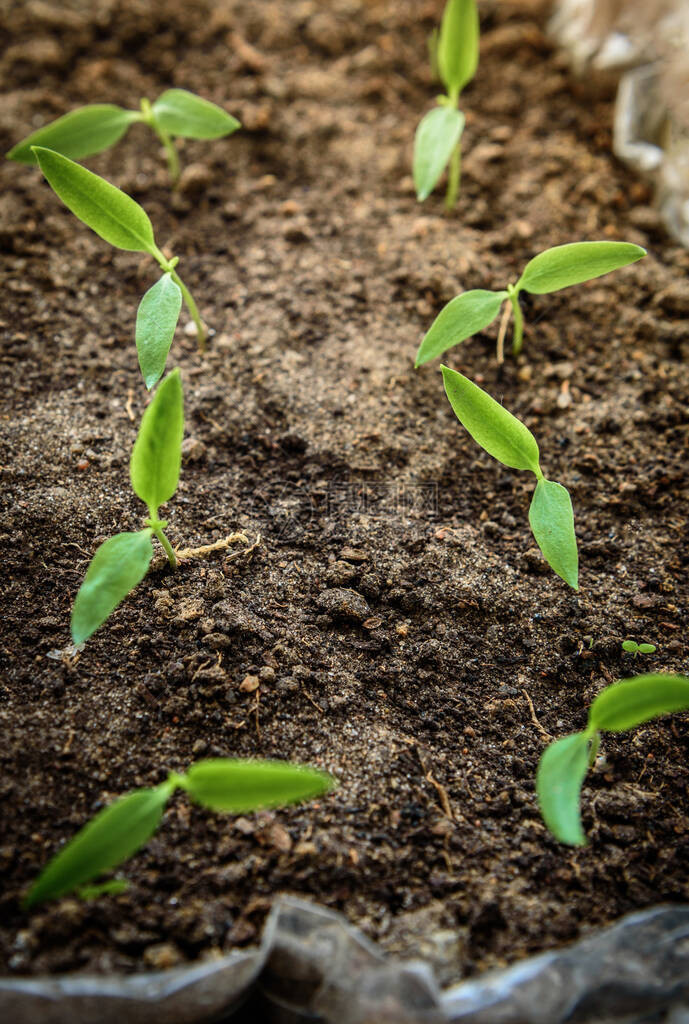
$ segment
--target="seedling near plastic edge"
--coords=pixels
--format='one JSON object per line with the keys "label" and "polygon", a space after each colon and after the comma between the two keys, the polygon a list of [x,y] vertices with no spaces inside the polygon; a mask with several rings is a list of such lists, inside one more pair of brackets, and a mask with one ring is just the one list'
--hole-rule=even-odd
{"label": "seedling near plastic edge", "polygon": [[509,284],[503,291],[471,290],[463,293],[451,300],[438,315],[423,340],[417,354],[415,364],[417,368],[487,327],[496,319],[504,302],[506,302],[498,338],[497,351],[498,364],[503,362],[504,339],[510,315],[514,315],[513,354],[517,355],[521,351],[523,339],[523,316],[519,302],[519,295],[522,290],[538,295],[551,293],[596,278],[637,261],[646,255],[646,250],[632,243],[600,241],[567,244],[545,250],[528,263],[516,284]]}
{"label": "seedling near plastic edge", "polygon": [[128,110],[112,104],[89,105],[70,112],[33,133],[6,154],[9,159],[28,164],[37,163],[33,150],[35,146],[47,148],[75,160],[80,160],[100,152],[117,143],[134,123],[143,122],[150,126],[165,148],[171,181],[177,183],[180,171],[179,159],[172,137],[212,140],[230,135],[241,126],[239,121],[211,102],[182,89],[169,89],[152,104],[146,99],[142,99],[140,111]]}
{"label": "seedling near plastic edge", "polygon": [[439,33],[433,35],[430,42],[432,71],[438,73],[448,93],[437,98],[438,106],[423,117],[417,128],[414,144],[413,175],[418,201],[424,201],[433,191],[445,169],[449,165],[446,204],[452,210],[458,197],[461,165],[461,138],[466,118],[458,108],[460,92],[475,75],[478,63],[479,47],[479,22],[476,0],[447,0]]}
{"label": "seedling near plastic edge", "polygon": [[587,771],[594,763],[599,747],[601,732],[623,732],[665,714],[689,709],[689,678],[669,675],[644,675],[623,680],[605,688],[596,698],[589,709],[588,724],[584,731],[572,734],[554,742],[543,753],[537,770],[536,785],[541,812],[547,827],[558,840],[569,845],[586,845],[586,839],[581,825],[580,804],[580,792]]}
{"label": "seedling near plastic edge", "polygon": [[656,645],[648,643],[643,643],[639,644],[634,641],[627,640],[622,642],[622,648],[626,653],[630,653],[636,658],[640,654],[653,654],[656,650]]}
{"label": "seedling near plastic edge", "polygon": [[184,776],[170,771],[167,781],[154,788],[137,790],[117,800],[98,813],[48,864],[24,899],[27,908],[49,899],[55,899],[75,890],[86,899],[104,892],[121,891],[122,881],[116,880],[92,887],[88,883],[121,864],[135,854],[150,838],[160,825],[166,804],[176,789],[184,789],[194,802],[212,811],[240,814],[266,807],[278,807],[320,796],[335,787],[333,776],[318,770],[285,762],[219,759],[196,762]]}
{"label": "seedling near plastic edge", "polygon": [[48,149],[33,146],[33,150],[43,173],[55,193],[75,216],[111,245],[127,251],[144,252],[154,256],[164,275],[143,297],[137,314],[136,341],[140,365],[147,388],[151,389],[163,373],[183,299],[196,326],[199,346],[202,352],[205,347],[206,332],[193,298],[176,271],[178,257],[168,260],[155,243],[152,224],[145,211],[136,201],[107,181],[66,157]]}
{"label": "seedling near plastic edge", "polygon": [[179,370],[176,369],[164,379],[144,414],[130,460],[130,474],[133,490],[148,507],[149,515],[144,528],[138,532],[118,534],[102,543],[96,552],[76,597],[71,618],[71,631],[74,644],[82,644],[103,624],[118,605],[144,579],[153,556],[152,536],[156,536],[163,547],[173,569],[177,566],[177,558],[164,532],[168,522],[158,517],[159,506],[170,499],[176,491],[180,473],[183,430],[183,396]]}
{"label": "seedling near plastic edge", "polygon": [[529,512],[529,521],[533,535],[544,557],[553,570],[574,589],[578,590],[578,553],[570,495],[564,486],[546,479],[540,467],[538,444],[528,428],[479,387],[461,374],[441,365],[446,394],[456,416],[475,441],[490,455],[504,465],[514,469],[529,470],[535,474],[537,481]]}

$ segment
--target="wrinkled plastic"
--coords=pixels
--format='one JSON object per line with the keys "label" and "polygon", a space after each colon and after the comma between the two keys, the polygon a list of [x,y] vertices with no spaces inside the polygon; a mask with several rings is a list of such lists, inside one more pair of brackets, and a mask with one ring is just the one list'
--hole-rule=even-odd
{"label": "wrinkled plastic", "polygon": [[617,157],[654,184],[657,208],[670,234],[684,245],[689,247],[689,2],[685,0],[624,0],[615,4],[605,0],[558,0],[551,24],[551,33],[569,53],[576,71],[582,73],[591,68],[615,72],[621,76],[616,101],[613,148]]}
{"label": "wrinkled plastic", "polygon": [[238,952],[224,958],[186,968],[122,977],[66,975],[52,978],[0,979],[0,1021],[15,1024],[155,1024],[206,1024],[224,1019],[231,1020],[232,1015],[248,997],[265,959],[260,951],[247,953]]}
{"label": "wrinkled plastic", "polygon": [[16,1024],[232,1024],[478,1024],[689,1024],[689,906],[661,907],[631,915],[565,949],[535,957],[439,992],[429,967],[421,963],[401,963],[388,959],[339,914],[292,897],[278,898],[266,926],[261,947],[189,967],[126,977],[91,977],[75,975],[54,978],[0,979],[0,1021]]}
{"label": "wrinkled plastic", "polygon": [[443,1005],[452,1024],[592,1024],[648,1024],[655,1021],[670,1024],[689,1024],[689,906],[656,908],[623,918],[619,923],[560,951],[543,955],[459,985],[444,994]]}

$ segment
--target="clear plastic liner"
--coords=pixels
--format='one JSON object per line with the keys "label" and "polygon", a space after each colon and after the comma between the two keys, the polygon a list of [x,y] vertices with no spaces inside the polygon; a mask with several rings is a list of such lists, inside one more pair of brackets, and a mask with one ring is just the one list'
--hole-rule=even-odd
{"label": "clear plastic liner", "polygon": [[626,1024],[649,1024],[659,1022],[670,1024],[689,1024],[689,906],[657,908],[628,916],[615,925],[560,951],[543,955],[456,986],[443,995],[443,1005],[452,1024]]}
{"label": "clear plastic liner", "polygon": [[289,1024],[314,1020],[344,1024],[445,1024],[447,1018],[441,1009],[440,996],[430,969],[421,963],[397,963],[386,961],[382,953],[339,915],[317,906],[288,899],[281,901],[268,922],[264,939],[270,950],[261,983],[266,1005],[272,1011],[265,1019],[276,1024]]}
{"label": "clear plastic liner", "polygon": [[689,0],[557,0],[550,28],[554,37],[569,53],[576,71],[582,73],[591,68],[619,73],[620,78],[616,102],[613,148],[618,158],[654,183],[658,210],[668,231],[685,246],[689,246]]}
{"label": "clear plastic liner", "polygon": [[234,953],[219,960],[152,973],[127,976],[100,976],[68,975],[51,978],[0,979],[0,1021],[4,1024],[198,1024],[232,1018],[231,1014],[246,1000],[263,964],[263,952]]}
{"label": "clear plastic liner", "polygon": [[508,1024],[689,1024],[689,906],[661,907],[631,915],[573,945],[461,983],[443,993],[438,990],[430,968],[421,963],[401,963],[390,960],[337,913],[294,898],[282,897],[275,902],[259,950],[238,953],[190,967],[126,977],[63,976],[51,979],[0,979],[0,1022],[8,1024],[224,1024]]}

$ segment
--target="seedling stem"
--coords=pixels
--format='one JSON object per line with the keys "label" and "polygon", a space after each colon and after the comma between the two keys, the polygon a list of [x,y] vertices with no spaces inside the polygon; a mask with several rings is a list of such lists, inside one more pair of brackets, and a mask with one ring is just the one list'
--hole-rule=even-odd
{"label": "seedling stem", "polygon": [[594,767],[600,746],[600,734],[590,727],[586,729],[586,733],[590,738],[591,745],[590,746],[588,758],[589,767]]}
{"label": "seedling stem", "polygon": [[141,98],[141,110],[142,120],[152,128],[164,147],[166,153],[169,175],[174,186],[178,183],[180,175],[180,166],[178,154],[169,134],[162,128],[153,115],[151,104],[146,98]]}
{"label": "seedling stem", "polygon": [[523,337],[523,316],[518,297],[519,293],[516,285],[508,284],[507,290],[514,317],[513,342],[513,355],[517,355],[521,352]]}
{"label": "seedling stem", "polygon": [[207,333],[194,299],[175,269],[180,258],[176,257],[168,261],[159,249],[155,247],[155,257],[163,271],[170,274],[171,278],[179,288],[190,315],[196,327],[199,351],[205,354]]}
{"label": "seedling stem", "polygon": [[461,165],[461,155],[459,143],[457,144],[451,156],[448,173],[448,185],[446,197],[446,208],[451,211],[454,207],[458,197],[460,181]]}
{"label": "seedling stem", "polygon": [[175,552],[163,531],[168,525],[168,520],[158,520],[157,511],[149,507],[150,519],[145,522],[145,526],[149,526],[161,544],[168,558],[171,568],[176,569],[178,562]]}
{"label": "seedling stem", "polygon": [[[449,211],[453,210],[457,200],[459,192],[461,169],[461,143],[458,142],[453,151],[450,160],[448,171],[448,182],[445,205]],[[449,95],[449,99],[448,106],[459,109],[459,89],[452,89]]]}

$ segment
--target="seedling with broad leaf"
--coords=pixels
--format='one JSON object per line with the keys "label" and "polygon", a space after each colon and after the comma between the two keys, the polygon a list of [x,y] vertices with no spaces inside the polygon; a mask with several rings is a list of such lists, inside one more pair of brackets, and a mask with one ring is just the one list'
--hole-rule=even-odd
{"label": "seedling with broad leaf", "polygon": [[240,127],[240,122],[215,104],[183,89],[168,89],[152,104],[146,99],[141,99],[140,110],[129,110],[113,104],[95,104],[76,109],[33,133],[9,151],[7,158],[26,164],[33,164],[37,162],[33,147],[47,148],[75,160],[83,159],[100,152],[117,143],[134,123],[143,122],[153,130],[165,148],[171,181],[177,182],[180,172],[179,157],[172,137],[212,140],[230,135]]}
{"label": "seedling with broad leaf", "polygon": [[594,764],[598,752],[601,732],[623,732],[663,715],[689,709],[689,678],[681,676],[649,674],[619,681],[601,691],[590,706],[587,728],[556,741],[546,748],[539,762],[536,779],[536,787],[542,816],[549,830],[559,841],[571,845],[585,846],[586,840],[581,823],[580,800],[581,788],[588,769]]}
{"label": "seedling with broad leaf", "polygon": [[479,22],[476,0],[447,0],[439,32],[431,37],[431,62],[433,71],[438,73],[448,93],[437,97],[437,107],[426,114],[419,124],[415,135],[413,165],[413,177],[418,200],[424,201],[436,186],[446,167],[448,167],[447,208],[452,210],[458,198],[461,167],[461,138],[465,123],[465,116],[458,108],[460,93],[475,75],[478,64],[479,48]]}
{"label": "seedling with broad leaf", "polygon": [[260,808],[279,807],[317,797],[334,788],[335,780],[326,773],[309,767],[274,761],[216,759],[197,762],[183,775],[170,771],[167,781],[153,788],[138,789],[119,799],[102,810],[51,860],[35,882],[24,901],[27,908],[49,899],[55,899],[75,890],[87,899],[105,892],[122,891],[122,880],[115,880],[92,886],[91,882],[130,858],[145,845],[160,825],[166,805],[176,789],[183,789],[194,802],[209,810],[240,815]]}
{"label": "seedling with broad leaf", "polygon": [[118,249],[147,253],[154,257],[163,272],[162,278],[144,295],[138,310],[136,325],[136,342],[140,366],[147,388],[151,389],[162,375],[178,319],[183,299],[195,325],[200,349],[204,351],[206,334],[196,303],[177,272],[178,256],[168,260],[157,246],[149,217],[140,205],[128,195],[104,179],[64,156],[49,149],[33,146],[32,150],[42,171],[51,187],[72,213],[103,239]]}
{"label": "seedling with broad leaf", "polygon": [[570,494],[563,485],[546,479],[541,469],[538,445],[534,437],[525,425],[469,379],[445,366],[441,366],[446,394],[458,419],[476,442],[490,455],[507,467],[530,471],[536,475],[537,481],[529,512],[529,521],[533,535],[544,557],[553,570],[574,589],[578,590],[578,553]]}
{"label": "seedling with broad leaf", "polygon": [[135,532],[117,534],[100,545],[92,560],[76,597],[71,618],[71,631],[74,644],[82,644],[100,627],[119,604],[141,581],[148,571],[153,555],[152,536],[156,537],[163,547],[172,568],[177,566],[177,557],[164,531],[169,523],[159,518],[159,506],[168,501],[176,491],[179,479],[184,420],[182,384],[177,368],[162,381],[144,414],[130,460],[130,474],[133,490],[148,507],[149,516],[143,529]]}
{"label": "seedling with broad leaf", "polygon": [[505,290],[493,291],[478,289],[465,292],[454,298],[441,310],[422,341],[416,356],[415,367],[421,366],[490,325],[497,317],[504,302],[505,306],[498,336],[497,355],[498,364],[504,360],[504,340],[510,315],[514,315],[513,355],[520,354],[523,341],[523,316],[519,302],[519,295],[522,290],[537,295],[547,294],[594,279],[637,261],[647,254],[645,249],[632,243],[603,241],[566,244],[545,250],[530,261],[515,284],[508,284]]}
{"label": "seedling with broad leaf", "polygon": [[656,650],[656,645],[648,643],[642,643],[640,644],[631,640],[625,640],[621,645],[624,652],[632,654],[636,658],[640,654],[653,654]]}

